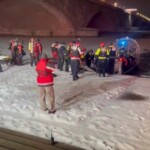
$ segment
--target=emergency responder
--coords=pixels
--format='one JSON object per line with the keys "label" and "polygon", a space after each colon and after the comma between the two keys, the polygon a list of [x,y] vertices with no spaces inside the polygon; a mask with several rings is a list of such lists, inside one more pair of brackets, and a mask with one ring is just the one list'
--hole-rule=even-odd
{"label": "emergency responder", "polygon": [[86,64],[90,69],[91,65],[92,61],[93,63],[94,57],[94,53],[93,49],[92,49],[88,51],[85,56],[85,62]]}
{"label": "emergency responder", "polygon": [[108,65],[107,68],[108,66],[107,72],[108,70],[108,74],[114,74],[115,63],[116,53],[116,47],[111,43],[108,48],[110,54],[109,55]]}
{"label": "emergency responder", "polygon": [[[83,69],[84,71],[83,67],[85,64],[85,58],[86,48],[82,48],[80,47],[82,54],[80,56],[80,71],[79,69],[80,73],[83,73]],[[79,44],[79,46],[80,46],[80,45]]]}
{"label": "emergency responder", "polygon": [[70,54],[71,50],[72,42],[70,42],[66,49],[65,54],[65,71],[68,72],[69,70],[70,61],[71,53]]}
{"label": "emergency responder", "polygon": [[52,43],[51,48],[52,55],[53,61],[55,65],[56,69],[58,65],[58,48],[59,44],[57,40],[56,42]]}
{"label": "emergency responder", "polygon": [[[38,40],[36,38],[33,43],[33,58],[35,65],[38,63],[40,55],[41,55],[42,49],[41,51],[42,46],[40,46],[40,44]],[[38,48],[38,46],[39,46],[39,47]]]}
{"label": "emergency responder", "polygon": [[61,72],[63,69],[64,62],[65,58],[66,49],[65,42],[61,42],[63,43],[59,44],[58,53],[58,70],[59,68]]}
{"label": "emergency responder", "polygon": [[11,51],[11,56],[12,60],[11,58],[11,64],[17,64],[16,59],[17,48],[18,42],[18,38],[14,39],[12,39],[9,43],[8,49]]}
{"label": "emergency responder", "polygon": [[17,47],[16,60],[18,65],[22,65],[23,64],[22,59],[25,54],[24,50],[23,49],[23,44],[22,43],[24,42],[20,41],[19,40]]}
{"label": "emergency responder", "polygon": [[78,46],[81,51],[80,60],[79,69],[79,73],[83,73],[83,66],[85,62],[84,57],[85,59],[85,56],[86,48],[83,48],[81,45],[81,39],[79,38],[77,38],[76,42],[77,48]]}
{"label": "emergency responder", "polygon": [[120,50],[119,48],[118,59],[118,70],[119,74],[123,74],[125,71],[128,64],[128,62],[125,56],[126,54],[125,50],[126,52],[125,48],[121,48]]}
{"label": "emergency responder", "polygon": [[33,49],[34,45],[34,38],[32,37],[29,42],[28,47],[29,52],[30,50],[30,62],[31,66],[33,66],[34,58],[34,53]]}
{"label": "emergency responder", "polygon": [[[39,39],[37,37],[36,41],[36,45],[39,53],[39,59],[42,54],[42,45]],[[38,61],[39,61],[39,60],[38,59]]]}
{"label": "emergency responder", "polygon": [[107,48],[106,48],[104,43],[102,43],[104,42],[100,43],[100,47],[96,50],[95,55],[96,58],[98,59],[97,64],[99,76],[103,75],[103,77],[105,77],[106,69],[106,63],[107,59],[109,56],[109,52]]}
{"label": "emergency responder", "polygon": [[79,77],[78,76],[79,70],[80,60],[80,56],[82,53],[80,47],[79,48],[75,41],[73,41],[73,43],[71,47],[70,55],[71,59],[71,68],[73,79],[74,81],[78,79]]}

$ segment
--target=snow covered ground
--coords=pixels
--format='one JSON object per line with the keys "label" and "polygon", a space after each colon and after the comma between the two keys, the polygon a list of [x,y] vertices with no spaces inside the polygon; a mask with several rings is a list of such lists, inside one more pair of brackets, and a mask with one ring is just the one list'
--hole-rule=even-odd
{"label": "snow covered ground", "polygon": [[[4,73],[0,73],[0,127],[3,127],[23,132],[50,139],[51,133],[52,131],[55,140],[77,146],[89,150],[150,150],[150,82],[149,78],[142,78],[130,76],[122,76],[116,75],[104,78],[99,76],[94,72],[85,72],[79,75],[80,79],[77,81],[72,81],[71,73],[61,72],[56,70],[57,77],[55,77],[55,83],[54,87],[56,96],[56,102],[57,112],[54,114],[48,114],[40,110],[38,88],[36,84],[36,76],[35,67],[31,67],[28,63],[29,61],[28,56],[25,56],[24,61],[25,65],[21,66],[2,65]],[[1,46],[2,53],[8,53],[5,48]],[[6,43],[5,39],[1,39]]]}

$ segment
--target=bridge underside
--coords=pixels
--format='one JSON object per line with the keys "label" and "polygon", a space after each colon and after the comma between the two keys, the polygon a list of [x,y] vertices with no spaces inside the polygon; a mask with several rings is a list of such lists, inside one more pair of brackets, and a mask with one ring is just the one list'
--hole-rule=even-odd
{"label": "bridge underside", "polygon": [[99,4],[90,1],[84,0],[78,0],[74,1],[68,0],[44,0],[46,1],[38,0],[28,0],[24,1],[20,0],[12,0],[14,1],[6,0],[0,0],[0,19],[1,17],[0,26],[0,34],[10,34],[8,35],[15,34],[26,35],[28,36],[33,34],[42,36],[72,36],[76,35],[85,36],[91,36],[96,35],[100,32],[104,32],[102,31],[109,32],[128,31],[129,29],[128,15],[122,11],[118,9],[113,8],[110,6],[99,3]]}

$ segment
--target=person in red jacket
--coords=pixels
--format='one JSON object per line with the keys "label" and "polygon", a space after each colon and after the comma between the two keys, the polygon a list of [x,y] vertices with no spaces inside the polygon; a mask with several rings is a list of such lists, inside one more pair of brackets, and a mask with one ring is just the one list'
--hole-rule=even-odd
{"label": "person in red jacket", "polygon": [[23,63],[22,59],[25,54],[24,49],[23,51],[23,46],[22,41],[19,41],[17,47],[16,60],[18,65],[22,65]]}
{"label": "person in red jacket", "polygon": [[[44,53],[40,59],[36,66],[36,71],[38,75],[37,78],[37,83],[40,89],[40,106],[43,111],[45,111],[50,110],[47,112],[51,113],[55,113],[56,112],[55,105],[55,98],[53,86],[54,83],[53,78],[52,71],[53,73],[54,69],[49,62],[49,61],[46,54]],[[46,106],[46,96],[47,98],[47,102],[48,102]]]}
{"label": "person in red jacket", "polygon": [[40,57],[42,54],[42,45],[39,39],[37,37],[37,39],[36,42],[37,40],[36,44]]}
{"label": "person in red jacket", "polygon": [[8,49],[11,51],[11,58],[12,56],[11,64],[17,64],[16,57],[17,48],[18,42],[18,38],[14,39],[12,39],[9,43]]}
{"label": "person in red jacket", "polygon": [[53,43],[52,42],[51,49],[53,61],[56,67],[58,67],[58,55],[59,43],[57,41]]}

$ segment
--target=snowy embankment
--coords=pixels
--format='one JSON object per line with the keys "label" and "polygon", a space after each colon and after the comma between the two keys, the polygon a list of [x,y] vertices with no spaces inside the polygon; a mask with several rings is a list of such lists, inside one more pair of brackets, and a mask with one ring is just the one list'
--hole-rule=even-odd
{"label": "snowy embankment", "polygon": [[55,77],[55,84],[56,104],[57,110],[56,114],[50,114],[40,111],[38,89],[36,85],[36,74],[35,69],[28,64],[23,66],[7,66],[3,65],[4,72],[0,74],[0,126],[3,127],[31,134],[50,139],[52,130],[55,140],[71,144],[89,150],[95,149],[98,150],[149,150],[150,146],[149,139],[150,141],[150,130],[149,126],[150,122],[150,106],[149,79],[140,78],[128,76],[115,76],[103,78],[99,78],[94,72],[86,72],[80,75],[80,79],[74,83],[69,73],[56,71],[57,77]]}

